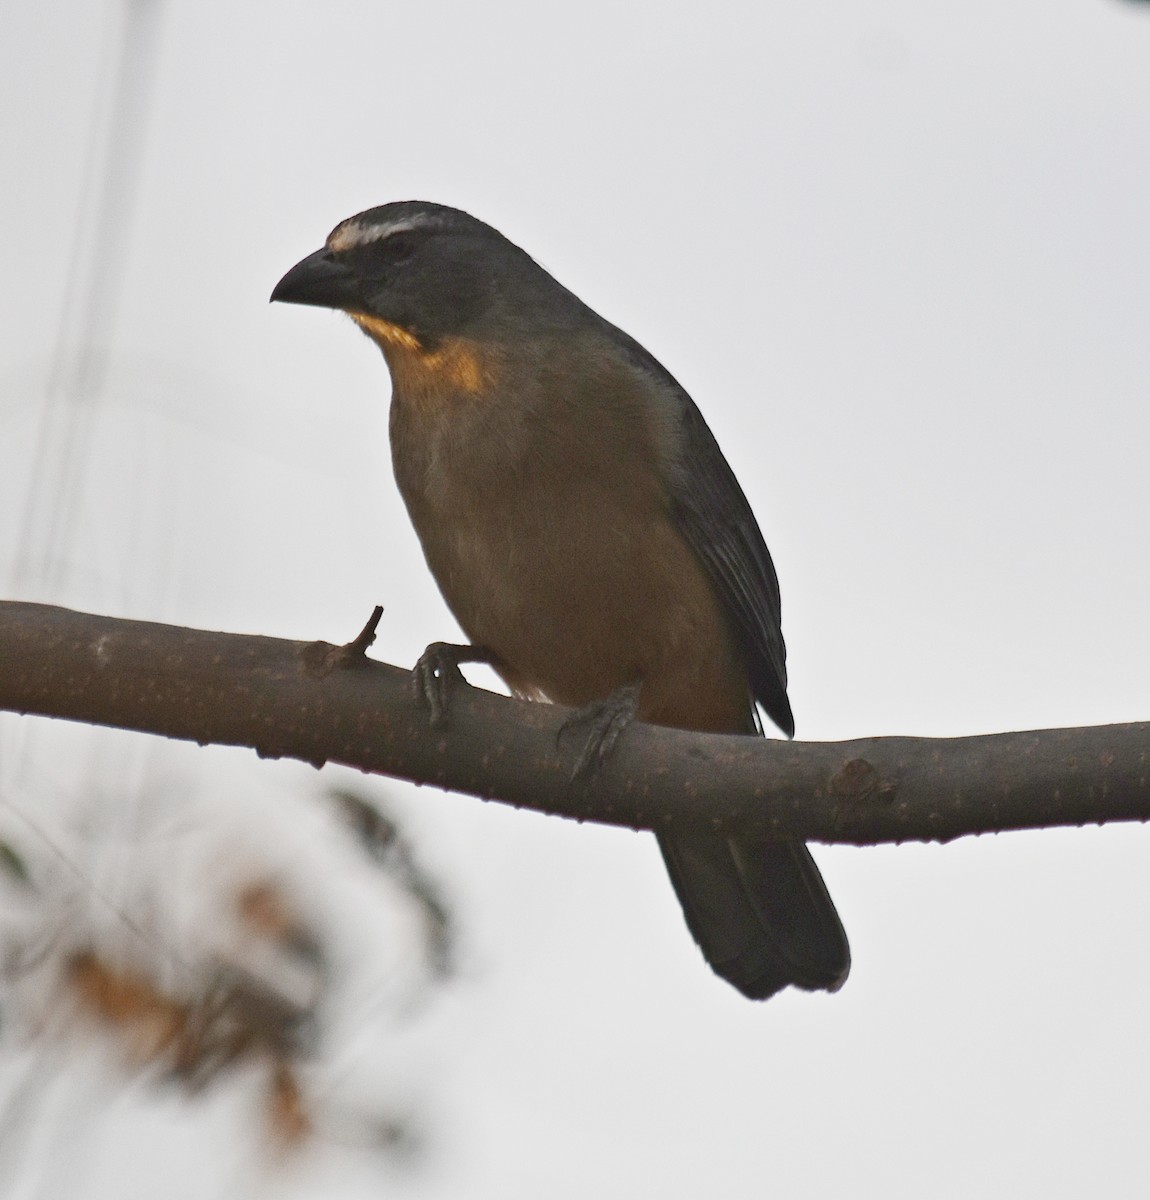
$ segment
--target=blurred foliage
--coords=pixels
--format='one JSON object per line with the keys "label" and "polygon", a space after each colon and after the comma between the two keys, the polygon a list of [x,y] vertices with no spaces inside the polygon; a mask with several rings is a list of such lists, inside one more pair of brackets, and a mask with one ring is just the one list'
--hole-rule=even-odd
{"label": "blurred foliage", "polygon": [[29,883],[29,873],[23,857],[19,855],[9,842],[0,840],[0,870],[23,883]]}
{"label": "blurred foliage", "polygon": [[346,789],[334,789],[329,794],[338,812],[369,856],[418,902],[425,921],[429,955],[433,969],[442,977],[451,976],[453,969],[454,930],[452,918],[437,882],[420,865],[409,842],[402,834],[395,818],[388,814],[379,801]]}
{"label": "blurred foliage", "polygon": [[[21,1128],[28,1168],[33,1144],[52,1141],[27,1123],[48,1080],[66,1080],[70,1064],[107,1056],[124,1081],[166,1085],[189,1099],[210,1096],[243,1071],[259,1083],[265,1145],[279,1156],[320,1137],[407,1162],[418,1158],[425,1145],[417,1107],[406,1101],[341,1100],[332,1068],[344,1043],[364,1037],[386,1049],[389,1023],[405,1022],[452,973],[455,927],[438,882],[424,867],[398,819],[367,794],[342,789],[329,795],[317,836],[286,855],[270,837],[262,855],[235,833],[205,820],[195,828],[196,850],[166,828],[133,827],[136,843],[123,847],[125,868],[86,861],[83,838],[102,828],[106,813],[83,815],[81,841],[71,846],[65,833],[37,830],[48,850],[40,856],[35,839],[0,838],[0,920],[0,984],[4,984],[0,1071],[29,1051],[35,1087],[0,1089],[0,1159],[10,1158]],[[366,981],[387,994],[381,1003],[355,994]],[[332,1010],[345,1013],[342,1033],[335,1036],[328,1016]],[[367,969],[349,984],[348,953]],[[115,1111],[109,1104],[106,1113],[92,1112],[93,1127]],[[115,896],[100,881],[107,873],[115,878]]]}

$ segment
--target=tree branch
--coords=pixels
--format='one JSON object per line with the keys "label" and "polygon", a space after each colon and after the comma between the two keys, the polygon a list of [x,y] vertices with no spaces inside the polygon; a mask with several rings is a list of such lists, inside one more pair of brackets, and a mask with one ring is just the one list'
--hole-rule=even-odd
{"label": "tree branch", "polygon": [[581,749],[578,733],[562,732],[567,710],[466,687],[456,688],[446,729],[434,729],[415,698],[409,672],[365,659],[378,616],[346,647],[228,634],[96,616],[43,605],[0,602],[0,708],[208,743],[252,747],[263,757],[293,757],[319,766],[329,761],[578,819],[643,828],[696,824],[761,829],[815,841],[866,844],[907,840],[947,840],[969,833],[1150,818],[1150,723],[948,738],[883,737],[833,743],[789,743],[752,737],[693,734],[636,723],[625,732],[591,789],[571,787],[570,779]]}

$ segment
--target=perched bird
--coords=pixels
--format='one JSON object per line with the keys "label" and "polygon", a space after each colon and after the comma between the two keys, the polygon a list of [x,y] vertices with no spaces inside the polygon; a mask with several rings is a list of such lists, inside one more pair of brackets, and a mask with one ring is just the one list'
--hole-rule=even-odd
{"label": "perched bird", "polygon": [[[339,223],[321,248],[282,277],[270,299],[342,310],[381,348],[392,378],[391,445],[396,480],[438,586],[475,649],[463,657],[490,661],[514,693],[579,707],[630,694],[638,719],[688,730],[752,734],[760,731],[756,703],[787,736],[793,735],[776,571],[748,502],[700,412],[674,378],[638,343],[600,317],[498,231],[460,210],[412,200],[373,208]],[[658,832],[658,840],[689,928],[713,970],[750,998],[765,998],[791,983],[805,989],[838,989],[850,969],[847,940],[821,876],[802,842],[695,830]]]}

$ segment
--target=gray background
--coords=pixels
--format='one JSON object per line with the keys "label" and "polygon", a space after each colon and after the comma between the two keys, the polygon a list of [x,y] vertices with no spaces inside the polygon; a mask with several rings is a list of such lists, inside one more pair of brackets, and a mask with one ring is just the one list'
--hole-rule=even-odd
{"label": "gray background", "polygon": [[[656,4],[169,3],[152,29],[136,199],[121,206],[112,262],[97,267],[119,294],[94,325],[108,354],[81,466],[47,477],[79,496],[52,542],[33,503],[35,448],[78,225],[95,207],[87,173],[122,16],[118,6],[10,0],[0,8],[0,564],[9,594],[137,617],[292,637],[349,638],[377,601],[387,607],[375,653],[410,664],[426,642],[455,635],[393,489],[386,446],[387,375],[377,351],[340,315],[266,305],[271,285],[346,215],[386,200],[419,197],[463,207],[495,225],[663,361],[699,402],[755,508],[779,568],[798,736],[939,735],[1150,719],[1150,567],[1145,526],[1150,396],[1150,10],[1115,0]],[[418,1197],[1142,1195],[1150,1046],[1150,835],[1139,826],[974,838],[947,847],[815,848],[852,940],[856,967],[841,994],[749,1004],[711,977],[689,941],[650,838],[574,825],[398,785],[390,789],[450,891],[467,935],[466,976],[430,1015],[412,1070],[425,1094],[432,1148],[425,1169],[388,1177],[391,1189]],[[175,1149],[153,1164],[137,1136],[132,1167],[91,1148],[73,1194],[201,1195]],[[249,1193],[376,1195],[379,1176],[328,1147],[295,1172],[250,1183]],[[68,767],[30,747],[0,763],[3,803],[45,818],[38,798],[68,790]],[[308,771],[221,752],[192,753],[179,770],[317,787]],[[152,750],[108,754],[99,767],[103,791],[132,787],[122,763]],[[57,739],[6,717],[0,728],[14,742]],[[30,528],[64,570],[19,549]],[[142,1106],[122,1128],[150,1128]]]}

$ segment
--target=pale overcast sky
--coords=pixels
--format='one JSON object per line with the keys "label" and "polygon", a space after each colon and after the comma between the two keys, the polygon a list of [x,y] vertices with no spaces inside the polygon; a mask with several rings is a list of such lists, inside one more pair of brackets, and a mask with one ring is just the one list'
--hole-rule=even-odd
{"label": "pale overcast sky", "polygon": [[[391,479],[386,439],[387,374],[377,351],[340,315],[266,304],[273,283],[348,214],[392,199],[425,198],[465,208],[500,229],[669,367],[701,406],[756,510],[779,569],[797,735],[814,740],[891,733],[940,735],[1150,719],[1150,481],[1150,5],[1110,0],[860,0],[578,5],[167,1],[143,27],[139,184],[117,200],[121,234],[101,270],[120,294],[96,321],[109,358],[56,553],[65,560],[60,584],[19,553],[34,484],[35,440],[78,231],[93,214],[93,122],[114,75],[122,6],[9,0],[0,7],[0,262],[0,566],[10,594],[123,615],[300,638],[349,638],[376,602],[387,608],[375,654],[402,665],[456,630],[426,569]],[[1150,1069],[1150,832],[1140,826],[1008,835],[937,847],[815,848],[853,944],[854,971],[842,993],[749,1003],[710,975],[690,941],[651,840],[384,784],[454,897],[468,946],[466,978],[429,1020],[420,1071],[432,1146],[427,1169],[387,1178],[392,1194],[430,1200],[740,1196],[1059,1197],[1142,1195]],[[189,752],[179,770],[271,788],[321,787],[310,772],[224,752]],[[183,1169],[178,1193],[158,1161],[143,1183],[119,1182],[114,1162],[72,1181],[70,1196],[217,1195]],[[376,1196],[379,1178],[325,1159],[307,1179],[251,1183],[244,1194]],[[67,785],[67,766],[0,764],[5,804]],[[99,789],[128,788],[116,753],[103,755]]]}

